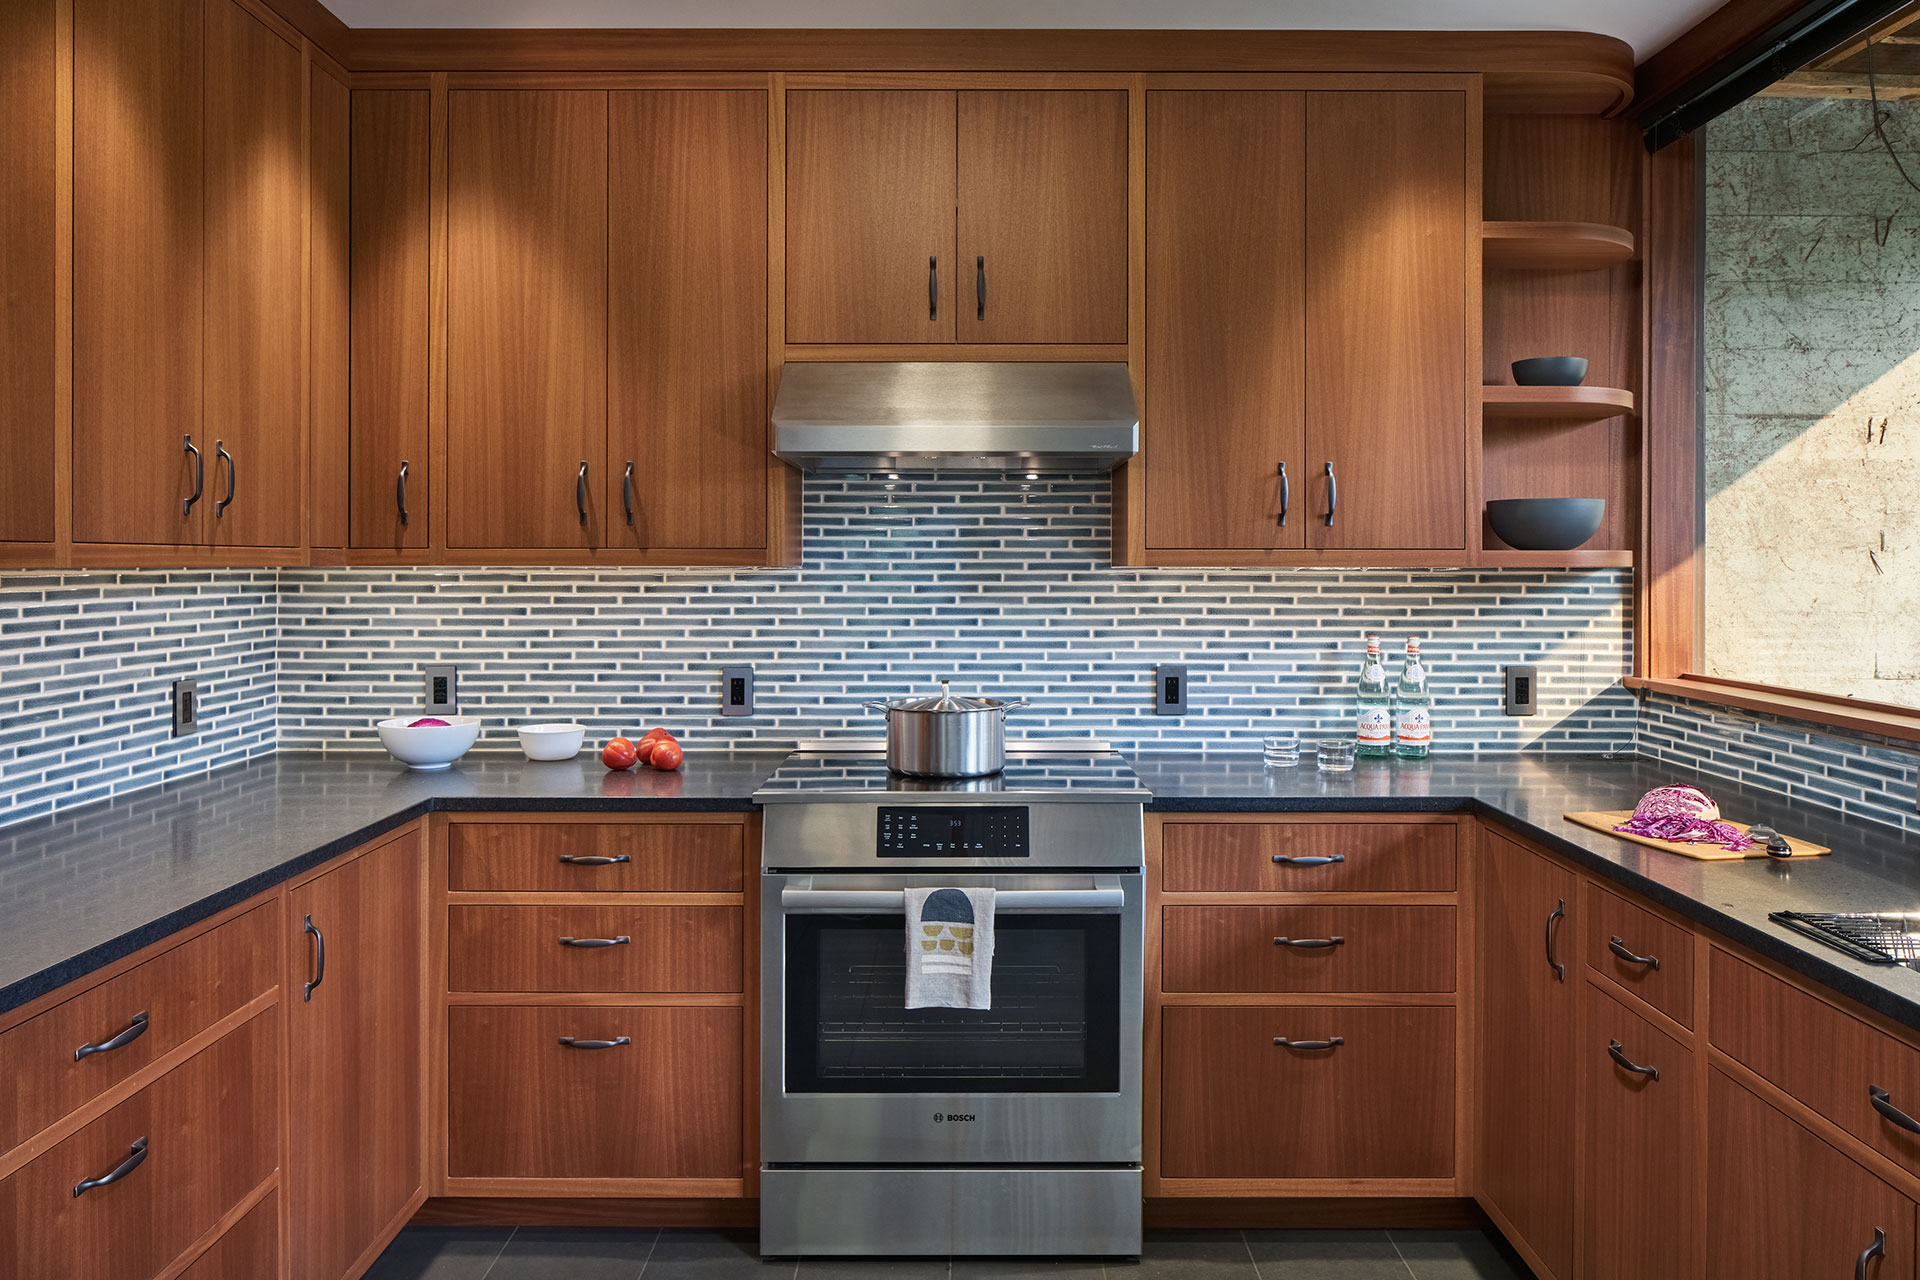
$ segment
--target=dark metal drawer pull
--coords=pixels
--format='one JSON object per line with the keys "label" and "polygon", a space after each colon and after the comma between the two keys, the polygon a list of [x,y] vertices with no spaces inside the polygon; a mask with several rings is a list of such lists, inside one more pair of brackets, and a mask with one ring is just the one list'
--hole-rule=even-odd
{"label": "dark metal drawer pull", "polygon": [[1876,1259],[1884,1258],[1885,1254],[1884,1242],[1885,1238],[1883,1229],[1875,1228],[1873,1242],[1858,1256],[1854,1273],[1855,1280],[1866,1280],[1870,1263]]}
{"label": "dark metal drawer pull", "polygon": [[1627,948],[1622,939],[1614,935],[1609,941],[1609,950],[1623,961],[1632,964],[1645,966],[1651,970],[1657,970],[1662,966],[1658,957],[1637,955]]}
{"label": "dark metal drawer pull", "polygon": [[559,938],[560,945],[578,948],[602,948],[631,943],[630,936],[622,935],[614,938],[583,938],[563,937]]}
{"label": "dark metal drawer pull", "polygon": [[1278,527],[1284,527],[1287,522],[1290,504],[1290,482],[1285,461],[1278,463],[1278,477],[1280,481],[1280,505],[1277,521]]}
{"label": "dark metal drawer pull", "polygon": [[96,1178],[84,1179],[73,1186],[72,1195],[76,1199],[93,1189],[110,1185],[126,1177],[142,1164],[147,1157],[149,1140],[144,1136],[132,1144],[130,1156],[109,1172]]}
{"label": "dark metal drawer pull", "polygon": [[305,917],[304,931],[315,939],[316,954],[313,979],[304,984],[303,1001],[310,1002],[314,991],[324,981],[326,962],[326,955],[324,934],[313,923],[310,914]]}
{"label": "dark metal drawer pull", "polygon": [[403,527],[408,526],[410,519],[407,503],[407,483],[411,464],[406,460],[402,460],[399,467],[396,483],[396,500],[399,522]]}
{"label": "dark metal drawer pull", "polygon": [[626,524],[632,527],[635,523],[635,486],[634,482],[635,462],[627,461],[623,481],[623,504]]}
{"label": "dark metal drawer pull", "polygon": [[1565,982],[1565,966],[1555,958],[1555,942],[1558,923],[1565,917],[1565,899],[1559,899],[1555,909],[1549,916],[1546,923],[1545,948],[1547,961],[1554,971],[1557,981]]}
{"label": "dark metal drawer pull", "polygon": [[559,1044],[570,1049],[589,1050],[602,1050],[631,1045],[631,1037],[623,1036],[610,1040],[582,1040],[569,1036],[559,1037]]}
{"label": "dark metal drawer pull", "polygon": [[74,1058],[76,1062],[94,1054],[112,1051],[131,1043],[145,1033],[149,1027],[149,1011],[143,1011],[134,1016],[129,1026],[105,1041],[85,1044],[75,1050]]}
{"label": "dark metal drawer pull", "polygon": [[1294,1040],[1284,1037],[1276,1037],[1273,1041],[1274,1046],[1300,1051],[1329,1051],[1344,1045],[1344,1037],[1334,1037],[1322,1040]]}
{"label": "dark metal drawer pull", "polygon": [[559,855],[559,861],[565,864],[583,866],[600,866],[631,862],[631,856],[623,854],[611,856]]}
{"label": "dark metal drawer pull", "polygon": [[937,321],[938,307],[938,279],[937,256],[930,256],[928,272],[928,292],[930,321]]}
{"label": "dark metal drawer pull", "polygon": [[1296,867],[1316,867],[1344,863],[1346,859],[1345,855],[1295,857],[1284,855],[1273,855],[1272,862],[1277,865]]}
{"label": "dark metal drawer pull", "polygon": [[587,523],[588,514],[587,509],[587,485],[589,465],[586,460],[582,460],[577,473],[576,484],[576,502],[579,515],[579,524],[584,527]]}
{"label": "dark metal drawer pull", "polygon": [[194,490],[184,501],[183,516],[190,513],[192,507],[203,497],[205,476],[204,457],[200,449],[193,444],[190,433],[184,437],[184,451],[193,456],[195,469]]}
{"label": "dark metal drawer pull", "polygon": [[223,518],[226,507],[231,504],[235,497],[237,482],[237,467],[231,454],[224,449],[224,441],[216,440],[216,456],[225,462],[228,474],[225,498],[217,499],[215,508],[216,518]]}
{"label": "dark metal drawer pull", "polygon": [[1635,1064],[1624,1053],[1622,1044],[1617,1040],[1610,1040],[1608,1049],[1609,1055],[1617,1065],[1629,1072],[1645,1076],[1656,1082],[1660,1079],[1660,1074],[1657,1068]]}
{"label": "dark metal drawer pull", "polygon": [[1342,945],[1347,940],[1342,936],[1334,936],[1324,939],[1292,939],[1284,937],[1273,938],[1275,945],[1299,949],[1325,949]]}
{"label": "dark metal drawer pull", "polygon": [[1875,1110],[1888,1120],[1905,1131],[1920,1135],[1920,1123],[1892,1103],[1888,1092],[1878,1086],[1869,1084],[1870,1101]]}
{"label": "dark metal drawer pull", "polygon": [[1324,523],[1328,528],[1334,525],[1337,508],[1337,480],[1332,462],[1328,461],[1325,465],[1325,474],[1327,479],[1329,496],[1327,509],[1324,516]]}

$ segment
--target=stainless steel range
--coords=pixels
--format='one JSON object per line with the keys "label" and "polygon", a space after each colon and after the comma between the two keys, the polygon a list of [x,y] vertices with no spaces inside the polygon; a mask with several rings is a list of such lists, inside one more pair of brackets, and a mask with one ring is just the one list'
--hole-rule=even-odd
{"label": "stainless steel range", "polygon": [[[761,1249],[765,1255],[1138,1255],[1141,1236],[1144,789],[1125,761],[1100,742],[1010,743],[1006,770],[988,777],[941,783],[889,774],[881,743],[805,744],[753,797],[763,805]],[[991,1010],[907,1009],[903,890],[912,887],[993,887],[997,892]]]}

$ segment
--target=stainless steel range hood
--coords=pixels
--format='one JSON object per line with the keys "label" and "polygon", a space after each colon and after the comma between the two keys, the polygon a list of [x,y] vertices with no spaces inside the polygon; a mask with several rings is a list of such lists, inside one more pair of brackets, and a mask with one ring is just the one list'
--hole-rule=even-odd
{"label": "stainless steel range hood", "polygon": [[1005,362],[790,362],[785,365],[773,412],[775,454],[805,470],[837,472],[903,470],[1108,471],[1138,452],[1139,420],[1125,363]]}

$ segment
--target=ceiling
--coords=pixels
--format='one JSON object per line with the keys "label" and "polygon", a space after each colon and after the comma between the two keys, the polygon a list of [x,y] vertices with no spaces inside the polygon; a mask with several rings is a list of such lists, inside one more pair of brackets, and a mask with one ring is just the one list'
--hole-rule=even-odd
{"label": "ceiling", "polygon": [[1622,38],[1642,60],[1720,5],[1723,0],[1181,0],[928,0],[819,0],[800,6],[788,0],[326,0],[328,7],[350,27],[611,28],[975,28],[1499,30],[1591,31]]}

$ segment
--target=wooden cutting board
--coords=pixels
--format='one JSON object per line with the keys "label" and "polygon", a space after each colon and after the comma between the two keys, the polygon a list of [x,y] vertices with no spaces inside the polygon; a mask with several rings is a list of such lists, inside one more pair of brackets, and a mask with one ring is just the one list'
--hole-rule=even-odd
{"label": "wooden cutting board", "polygon": [[[1625,823],[1632,817],[1632,811],[1571,813],[1564,815],[1569,821],[1625,840],[1697,860],[1712,861],[1735,861],[1768,857],[1762,844],[1743,851],[1734,851],[1715,844],[1677,842],[1615,831],[1615,827]],[[1831,849],[1788,836],[1792,859],[1830,854]],[[1729,825],[1744,833],[1750,829],[1748,824],[1729,821]]]}

